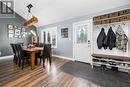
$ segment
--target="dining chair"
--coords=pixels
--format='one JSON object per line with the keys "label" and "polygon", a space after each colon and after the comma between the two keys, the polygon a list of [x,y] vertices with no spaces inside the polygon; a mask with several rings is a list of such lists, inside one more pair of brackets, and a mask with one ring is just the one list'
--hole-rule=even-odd
{"label": "dining chair", "polygon": [[13,52],[14,58],[13,57],[13,62],[16,63],[16,55],[14,43],[13,45],[12,43],[10,44]]}
{"label": "dining chair", "polygon": [[19,66],[19,53],[17,48],[17,44],[14,44],[12,45],[14,50],[15,56],[15,60],[16,66],[18,64]]}
{"label": "dining chair", "polygon": [[40,60],[40,62],[42,58],[43,62],[43,68],[45,64],[45,59],[49,60],[50,56],[51,48],[51,44],[45,44],[44,47],[43,51],[41,55]]}
{"label": "dining chair", "polygon": [[41,65],[41,60],[43,60],[43,69],[45,64],[45,59],[47,59],[47,62],[49,60],[50,56],[51,48],[51,44],[44,44],[43,48],[44,48],[41,54],[39,53],[36,54],[36,57],[39,58],[40,58],[40,63]]}
{"label": "dining chair", "polygon": [[24,52],[22,46],[19,44],[17,44],[17,46],[19,53],[19,68],[22,64],[22,66],[21,70],[22,69],[24,68],[25,60],[27,64],[28,60],[29,59],[27,54],[25,53]]}
{"label": "dining chair", "polygon": [[18,67],[21,67],[21,55],[20,51],[19,46],[22,46],[19,44],[15,44],[16,50],[16,52],[18,57],[17,64],[18,62]]}
{"label": "dining chair", "polygon": [[[36,52],[36,59],[35,60],[37,65],[37,59],[40,58],[40,64],[41,62],[41,58],[42,52],[38,52],[37,54]],[[39,43],[35,46],[38,47],[44,47],[44,43]]]}

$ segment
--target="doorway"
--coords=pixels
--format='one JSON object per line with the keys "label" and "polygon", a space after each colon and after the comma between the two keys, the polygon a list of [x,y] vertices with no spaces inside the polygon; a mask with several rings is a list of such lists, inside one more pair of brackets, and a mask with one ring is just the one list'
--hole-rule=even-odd
{"label": "doorway", "polygon": [[91,48],[90,44],[91,38],[91,33],[92,25],[91,27],[92,20],[86,20],[88,21],[84,21],[78,22],[73,24],[73,58],[77,61],[88,63],[91,63]]}

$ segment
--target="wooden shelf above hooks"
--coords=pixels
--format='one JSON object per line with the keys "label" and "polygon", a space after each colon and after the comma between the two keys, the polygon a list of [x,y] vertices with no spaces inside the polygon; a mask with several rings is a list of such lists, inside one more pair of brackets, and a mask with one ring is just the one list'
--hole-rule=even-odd
{"label": "wooden shelf above hooks", "polygon": [[93,17],[93,24],[96,25],[107,24],[112,23],[125,21],[129,21],[130,19],[130,9],[128,9],[120,11],[107,14],[106,14],[99,16]]}

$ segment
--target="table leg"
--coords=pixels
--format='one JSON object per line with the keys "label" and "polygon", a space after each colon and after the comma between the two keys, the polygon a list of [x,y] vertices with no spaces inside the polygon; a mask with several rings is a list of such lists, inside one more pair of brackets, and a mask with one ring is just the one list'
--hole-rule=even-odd
{"label": "table leg", "polygon": [[50,66],[52,63],[52,50],[51,48],[49,60]]}
{"label": "table leg", "polygon": [[30,52],[31,62],[31,69],[33,70],[35,67],[35,52]]}

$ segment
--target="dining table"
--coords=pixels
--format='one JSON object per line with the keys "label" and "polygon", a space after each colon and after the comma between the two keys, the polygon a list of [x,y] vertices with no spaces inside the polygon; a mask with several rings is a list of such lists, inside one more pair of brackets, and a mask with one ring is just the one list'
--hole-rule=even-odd
{"label": "dining table", "polygon": [[[23,50],[29,53],[30,54],[31,64],[31,68],[32,70],[35,69],[36,55],[35,57],[36,53],[41,52],[44,50],[44,47],[31,47],[23,46]],[[52,50],[51,48],[49,60],[50,66],[52,62]]]}

